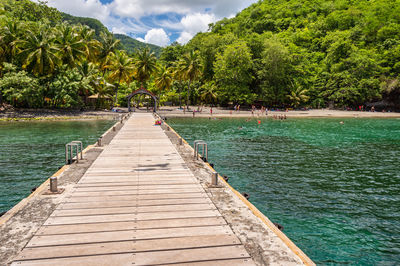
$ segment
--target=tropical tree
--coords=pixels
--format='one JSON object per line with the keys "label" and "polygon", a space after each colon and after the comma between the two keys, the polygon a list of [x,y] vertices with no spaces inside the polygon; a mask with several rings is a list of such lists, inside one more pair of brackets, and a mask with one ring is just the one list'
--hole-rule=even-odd
{"label": "tropical tree", "polygon": [[254,98],[250,89],[250,83],[252,79],[251,71],[253,65],[251,59],[251,53],[249,48],[244,41],[237,41],[227,46],[223,53],[217,53],[217,58],[214,63],[215,79],[218,86],[221,98],[225,101],[231,101],[239,103],[244,102],[252,102]]}
{"label": "tropical tree", "polygon": [[0,94],[4,95],[4,98],[15,106],[42,107],[43,99],[43,92],[39,85],[37,79],[28,74],[26,71],[17,71],[16,67],[8,63],[5,63],[5,70],[6,72],[1,80],[0,78]]}
{"label": "tropical tree", "polygon": [[178,61],[175,61],[175,62],[171,68],[171,70],[172,76],[174,80],[173,83],[173,87],[177,88],[178,92],[179,100],[179,108],[182,109],[182,94],[181,96],[182,91],[184,88],[183,79],[183,75],[179,68]]}
{"label": "tropical tree", "polygon": [[204,84],[201,88],[200,99],[201,97],[202,101],[213,104],[217,100],[218,96],[216,91],[217,89],[215,82],[211,81]]}
{"label": "tropical tree", "polygon": [[39,27],[36,31],[28,30],[27,29],[25,38],[19,42],[19,46],[21,49],[20,53],[24,58],[22,68],[30,70],[36,75],[47,75],[53,73],[59,61],[58,53],[59,49],[54,42],[55,36],[51,30],[51,28],[45,25]]}
{"label": "tropical tree", "polygon": [[147,47],[136,51],[135,64],[135,75],[136,79],[140,84],[140,88],[143,88],[143,84],[147,82],[146,81],[150,79],[151,75],[157,70],[157,63],[156,65],[157,60],[153,52],[150,52],[150,49]]}
{"label": "tropical tree", "polygon": [[103,78],[105,74],[106,69],[107,70],[106,66],[108,63],[109,58],[116,50],[120,42],[119,40],[115,40],[112,34],[103,32],[101,32],[100,36],[100,40],[97,53],[97,59],[100,65],[100,69],[101,69],[103,73]]}
{"label": "tropical tree", "polygon": [[99,41],[94,38],[95,36],[95,31],[87,26],[85,25],[86,26],[79,25],[78,27],[78,31],[79,35],[83,42],[85,47],[86,58],[91,62],[95,62],[96,60],[97,53],[99,52],[101,45]]}
{"label": "tropical tree", "polygon": [[12,63],[13,59],[16,54],[17,50],[17,46],[19,42],[20,38],[19,39],[20,32],[22,25],[19,21],[10,19],[12,20],[6,20],[4,26],[0,28],[0,45],[1,57],[1,61],[4,61]]}
{"label": "tropical tree", "polygon": [[188,81],[188,90],[186,104],[188,109],[189,107],[190,88],[190,86],[193,81],[198,79],[202,73],[202,66],[203,68],[202,62],[200,59],[199,53],[197,51],[191,50],[191,51],[183,56],[178,62],[178,69],[177,69],[184,80]]}
{"label": "tropical tree", "polygon": [[118,90],[121,82],[130,83],[132,75],[134,71],[134,67],[132,58],[131,58],[123,51],[115,50],[117,51],[110,56],[109,64],[104,67],[110,70],[110,74],[108,78],[112,81],[117,83],[115,87],[115,100],[113,105],[117,104],[118,96]]}
{"label": "tropical tree", "polygon": [[281,104],[285,101],[285,97],[293,86],[293,82],[294,70],[289,51],[283,44],[276,40],[266,40],[264,46],[264,50],[262,54],[262,58],[258,66],[258,78],[261,83],[261,89],[263,98],[273,105],[277,105]]}
{"label": "tropical tree", "polygon": [[58,46],[62,63],[67,65],[71,67],[75,66],[77,62],[81,59],[85,57],[86,47],[84,41],[81,37],[77,32],[77,27],[73,27],[65,23],[61,23],[57,28],[57,36],[55,41]]}
{"label": "tropical tree", "polygon": [[310,97],[307,94],[308,90],[304,89],[300,87],[295,88],[297,89],[291,91],[291,93],[287,95],[287,97],[293,106],[293,107],[297,108],[301,103],[306,102],[308,101]]}
{"label": "tropical tree", "polygon": [[92,88],[91,90],[87,90],[87,89],[81,92],[85,95],[85,105],[87,102],[87,98],[88,100],[89,93],[92,93],[94,88],[96,87],[99,75],[99,71],[98,66],[92,63],[87,60],[85,60],[76,66],[79,73],[81,76],[81,81],[85,81],[86,82],[93,87]]}
{"label": "tropical tree", "polygon": [[162,91],[169,91],[171,87],[172,83],[172,75],[169,68],[168,70],[165,65],[163,65],[159,67],[156,78],[155,79],[155,85],[158,87],[159,91],[159,95],[161,95]]}

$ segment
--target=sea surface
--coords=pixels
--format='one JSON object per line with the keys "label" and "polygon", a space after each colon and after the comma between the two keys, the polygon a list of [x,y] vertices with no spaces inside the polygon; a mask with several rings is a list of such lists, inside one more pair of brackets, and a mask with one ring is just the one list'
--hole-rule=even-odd
{"label": "sea surface", "polygon": [[73,140],[81,140],[84,146],[95,143],[102,134],[116,122],[109,120],[87,120],[85,121],[56,121],[18,122],[0,122],[0,212],[7,211],[24,198],[30,194],[32,188],[37,187],[58,170],[59,167],[65,164],[65,144]]}
{"label": "sea surface", "polygon": [[177,118],[166,121],[193,146],[193,140],[200,139],[205,140],[209,147],[209,161],[215,164],[215,169],[222,174],[229,176],[229,183],[239,191],[250,194],[250,201],[261,211],[274,222],[281,224],[284,228],[283,232],[318,265],[400,265],[400,119],[364,119],[357,118],[345,119],[325,118],[289,119],[281,121],[270,119],[250,120],[229,118],[216,120]]}

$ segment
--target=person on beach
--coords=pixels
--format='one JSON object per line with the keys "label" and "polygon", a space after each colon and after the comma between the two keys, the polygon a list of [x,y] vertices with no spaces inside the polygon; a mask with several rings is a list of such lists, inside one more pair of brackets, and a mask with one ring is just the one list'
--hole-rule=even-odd
{"label": "person on beach", "polygon": [[212,106],[210,109],[210,114],[212,117],[213,111]]}
{"label": "person on beach", "polygon": [[193,118],[195,118],[195,110],[193,110]]}

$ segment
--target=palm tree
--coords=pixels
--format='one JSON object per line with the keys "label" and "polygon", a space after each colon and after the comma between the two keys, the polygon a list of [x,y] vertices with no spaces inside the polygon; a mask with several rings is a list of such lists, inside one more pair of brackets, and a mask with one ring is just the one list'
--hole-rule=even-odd
{"label": "palm tree", "polygon": [[202,63],[199,56],[199,53],[196,51],[191,50],[191,51],[183,56],[178,62],[178,71],[180,71],[183,78],[183,79],[188,81],[188,88],[187,99],[186,103],[188,109],[189,108],[190,86],[193,81],[198,79],[200,76],[202,72]]}
{"label": "palm tree", "polygon": [[85,47],[86,58],[91,62],[95,62],[97,54],[98,53],[101,46],[100,42],[94,38],[95,34],[95,31],[86,25],[84,26],[80,25],[82,26],[78,26],[77,30],[81,39],[82,39]]}
{"label": "palm tree", "polygon": [[201,94],[200,96],[203,101],[213,104],[215,100],[217,100],[218,95],[217,94],[215,91],[216,91],[216,87],[214,82],[213,81],[205,83],[202,87]]}
{"label": "palm tree", "polygon": [[150,52],[150,50],[147,46],[146,48],[139,50],[138,49],[136,53],[135,70],[135,74],[136,80],[140,82],[140,88],[143,88],[143,84],[148,80],[149,80],[151,76],[157,69],[156,58],[153,52]]}
{"label": "palm tree", "polygon": [[[79,64],[77,64],[77,69],[79,72],[81,76],[81,82],[84,81],[91,85],[92,88],[96,87],[98,83],[98,76],[99,71],[98,67],[94,64],[86,60],[85,60]],[[86,90],[82,92],[85,96],[85,101],[84,99],[85,104],[87,104],[87,100],[90,92],[91,94],[93,91]]]}
{"label": "palm tree", "polygon": [[158,94],[160,95],[162,91],[167,91],[171,88],[172,82],[172,75],[169,69],[167,69],[165,65],[163,65],[159,67],[156,78],[155,79],[155,84],[159,89],[160,93]]}
{"label": "palm tree", "polygon": [[128,83],[131,81],[131,77],[134,70],[133,62],[132,58],[131,58],[123,51],[116,50],[116,52],[111,55],[109,62],[109,64],[105,66],[105,68],[110,70],[110,72],[109,79],[114,82],[117,82],[115,89],[115,100],[113,104],[114,105],[117,103],[118,91],[119,86],[121,82],[125,82]]}
{"label": "palm tree", "polygon": [[57,35],[56,42],[59,48],[62,62],[67,65],[71,67],[75,66],[76,62],[80,60],[81,58],[85,57],[86,47],[84,42],[77,32],[77,28],[71,26],[66,23],[61,23],[57,29]]}
{"label": "palm tree", "polygon": [[115,40],[112,34],[111,34],[103,32],[100,35],[100,43],[99,48],[97,53],[98,61],[100,65],[100,68],[103,72],[103,78],[105,74],[106,69],[107,70],[106,66],[108,63],[109,58],[116,50],[120,42],[119,40]]}
{"label": "palm tree", "polygon": [[171,69],[172,69],[172,75],[175,81],[174,82],[175,87],[177,87],[178,88],[179,102],[180,109],[182,109],[182,100],[181,93],[183,85],[183,76],[181,70],[180,72],[178,61],[175,61],[173,65]]}
{"label": "palm tree", "polygon": [[21,29],[24,26],[19,21],[15,20],[7,20],[5,23],[4,28],[3,26],[0,30],[0,45],[2,61],[11,62],[15,55],[17,51],[17,46],[20,41],[19,36]]}
{"label": "palm tree", "polygon": [[23,68],[31,69],[34,74],[39,75],[47,75],[53,73],[59,61],[58,52],[59,54],[59,49],[54,42],[55,36],[50,30],[50,26],[45,25],[38,28],[36,32],[29,30],[26,31],[26,38],[18,43],[21,49],[20,54],[24,57],[23,64]]}
{"label": "palm tree", "polygon": [[287,97],[292,103],[295,108],[299,106],[302,103],[308,101],[310,97],[306,95],[308,91],[308,90],[300,88],[302,87],[297,87],[297,89],[293,90]]}

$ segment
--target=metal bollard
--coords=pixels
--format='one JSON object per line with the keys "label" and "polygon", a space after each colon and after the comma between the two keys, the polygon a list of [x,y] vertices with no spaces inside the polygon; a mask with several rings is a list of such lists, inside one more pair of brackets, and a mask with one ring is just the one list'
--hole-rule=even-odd
{"label": "metal bollard", "polygon": [[168,125],[167,127],[167,131],[170,131],[170,127]]}
{"label": "metal bollard", "polygon": [[218,184],[218,174],[217,172],[213,172],[211,176],[211,185],[213,186],[217,186]]}
{"label": "metal bollard", "polygon": [[98,142],[97,140],[98,144],[98,146],[100,146],[101,148],[102,144],[102,140],[101,142],[102,138],[98,138]]}
{"label": "metal bollard", "polygon": [[181,138],[179,138],[179,145],[183,145],[183,139]]}
{"label": "metal bollard", "polygon": [[53,192],[58,192],[57,183],[57,177],[53,176],[51,177],[50,178],[50,191]]}
{"label": "metal bollard", "polygon": [[116,131],[116,127],[114,126],[113,125],[112,131],[116,132],[114,131]]}

